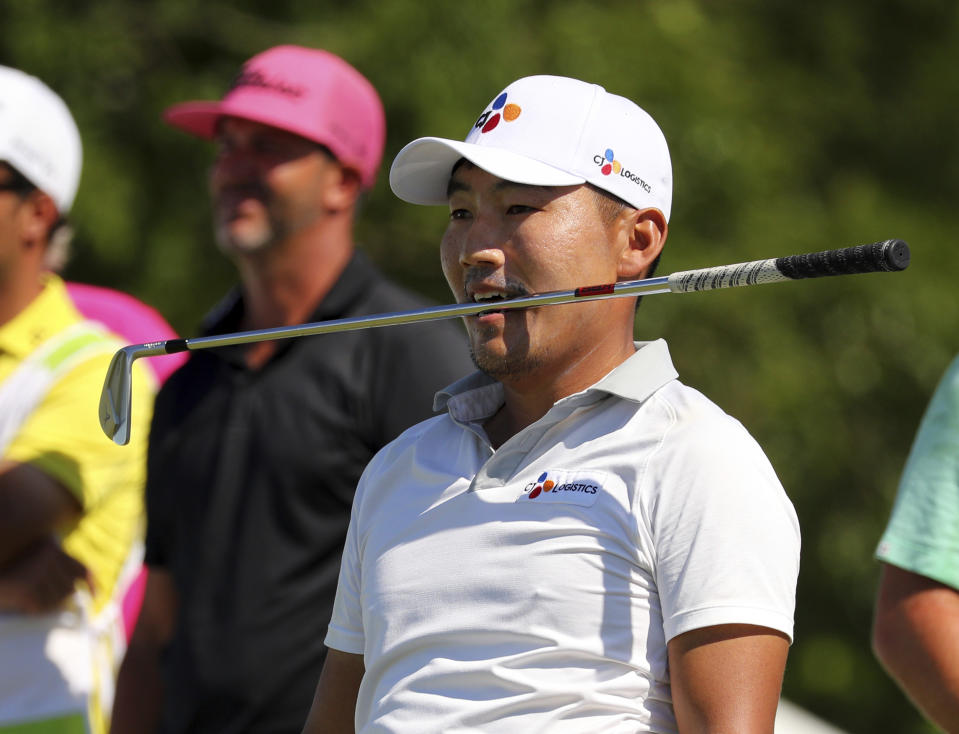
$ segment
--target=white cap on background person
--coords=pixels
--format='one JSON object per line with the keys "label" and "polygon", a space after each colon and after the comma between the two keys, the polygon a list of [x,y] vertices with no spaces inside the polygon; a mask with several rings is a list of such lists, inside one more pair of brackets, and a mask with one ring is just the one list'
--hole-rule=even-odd
{"label": "white cap on background person", "polygon": [[50,196],[62,216],[68,213],[73,203],[79,183],[82,163],[82,147],[79,131],[71,114],[63,100],[38,78],[13,68],[0,65],[0,159],[14,168],[35,186]]}
{"label": "white cap on background person", "polygon": [[413,204],[447,204],[447,187],[453,166],[462,157],[497,177],[516,183],[549,186],[563,186],[589,183],[618,197],[637,209],[658,208],[668,220],[671,206],[672,172],[668,147],[663,133],[651,116],[629,99],[606,92],[604,87],[565,77],[542,75],[522,78],[507,86],[482,112],[463,142],[433,137],[418,138],[403,148],[393,162],[390,174],[391,188],[398,197]]}

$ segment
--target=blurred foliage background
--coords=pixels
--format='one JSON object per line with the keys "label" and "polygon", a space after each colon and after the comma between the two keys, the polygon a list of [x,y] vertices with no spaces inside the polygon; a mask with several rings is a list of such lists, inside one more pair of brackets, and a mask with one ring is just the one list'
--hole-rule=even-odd
{"label": "blurred foliage background", "polygon": [[274,44],[293,43],[323,47],[348,59],[379,87],[390,127],[384,170],[362,213],[358,239],[381,268],[441,303],[450,301],[435,250],[446,218],[442,209],[407,206],[393,197],[385,180],[388,163],[405,142],[424,134],[462,138],[479,112],[508,81],[530,74],[549,73],[579,77],[636,100],[659,121],[671,145],[675,177],[671,232],[659,273],[853,245],[899,236],[911,244],[914,262],[907,271],[645,300],[639,312],[637,338],[667,337],[682,377],[740,419],[764,446],[796,506],[805,536],[795,629],[784,695],[854,734],[932,732],[880,668],[869,649],[871,613],[878,572],[872,553],[888,515],[902,466],[926,403],[959,343],[959,301],[956,297],[959,155],[956,131],[959,90],[959,5],[950,0],[866,0],[787,2],[780,0],[613,0],[601,3],[572,0],[222,0],[0,0],[0,61],[44,78],[71,106],[83,135],[86,163],[73,219],[78,233],[68,278],[124,289],[159,309],[182,335],[194,335],[201,317],[234,281],[234,271],[213,246],[205,180],[211,148],[162,124],[162,109],[178,101],[219,98],[245,58]]}

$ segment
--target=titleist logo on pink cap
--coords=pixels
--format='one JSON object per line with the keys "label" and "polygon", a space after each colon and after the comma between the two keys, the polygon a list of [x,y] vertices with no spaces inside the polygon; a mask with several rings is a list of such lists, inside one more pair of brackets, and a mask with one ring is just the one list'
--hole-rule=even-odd
{"label": "titleist logo on pink cap", "polygon": [[297,97],[303,96],[307,91],[304,87],[289,83],[280,78],[272,79],[262,72],[256,69],[243,68],[236,76],[230,86],[231,91],[244,86],[250,86],[273,90],[279,93]]}

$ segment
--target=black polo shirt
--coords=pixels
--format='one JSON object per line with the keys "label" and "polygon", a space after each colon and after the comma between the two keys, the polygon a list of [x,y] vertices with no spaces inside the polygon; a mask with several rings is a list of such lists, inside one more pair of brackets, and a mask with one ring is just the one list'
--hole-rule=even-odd
{"label": "black polo shirt", "polygon": [[[272,360],[255,372],[244,367],[241,346],[198,351],[168,380],[158,396],[153,419],[148,462],[146,563],[172,573],[180,600],[175,637],[163,657],[165,692],[162,732],[300,732],[305,721],[325,655],[324,639],[330,616],[355,485],[372,454],[407,427],[431,415],[433,393],[473,369],[460,322],[444,321],[283,340]],[[413,310],[428,304],[386,280],[360,255],[356,255],[311,320],[326,320],[373,313]],[[235,293],[207,333],[236,332],[242,316],[243,302]]]}

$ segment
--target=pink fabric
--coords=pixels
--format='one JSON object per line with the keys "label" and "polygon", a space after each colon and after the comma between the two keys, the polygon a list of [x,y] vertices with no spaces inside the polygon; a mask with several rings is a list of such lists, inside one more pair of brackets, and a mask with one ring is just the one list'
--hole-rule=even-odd
{"label": "pink fabric", "polygon": [[[98,286],[69,282],[67,289],[73,303],[85,318],[99,322],[131,344],[136,344],[175,338],[177,334],[156,310],[127,294]],[[142,604],[147,572],[146,567],[142,566],[124,594],[122,601],[122,616],[126,637],[129,641]],[[186,360],[188,356],[186,352],[146,359],[161,383]]]}
{"label": "pink fabric", "polygon": [[[69,282],[67,286],[68,293],[79,311],[87,318],[101,323],[121,337],[129,344],[137,344],[174,338],[178,335],[155,309],[127,294],[98,286]],[[146,360],[161,383],[187,359],[187,352],[150,358]]]}
{"label": "pink fabric", "polygon": [[142,606],[147,576],[147,566],[141,565],[136,575],[124,593],[121,604],[121,614],[126,641],[129,642]]}

